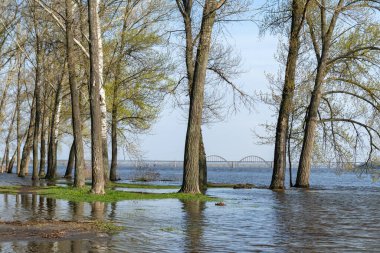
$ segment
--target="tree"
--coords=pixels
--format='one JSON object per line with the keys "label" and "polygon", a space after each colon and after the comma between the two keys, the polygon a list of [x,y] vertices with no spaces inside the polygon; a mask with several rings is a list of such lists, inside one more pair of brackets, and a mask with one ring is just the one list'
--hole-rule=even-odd
{"label": "tree", "polygon": [[75,63],[73,47],[74,43],[73,32],[73,11],[72,0],[66,0],[66,47],[68,67],[70,89],[71,97],[72,119],[72,124],[74,139],[75,161],[76,161],[74,183],[74,187],[83,187],[85,183],[84,172],[85,163],[84,160],[84,151],[82,137],[82,127],[80,107],[78,87],[76,78]]}
{"label": "tree", "polygon": [[35,120],[34,124],[33,143],[33,169],[32,180],[39,180],[38,171],[38,154],[39,136],[40,132],[41,112],[42,112],[41,105],[41,73],[42,55],[43,53],[41,49],[41,40],[40,33],[38,27],[37,15],[36,6],[33,9],[33,20],[35,35],[35,53],[36,51],[35,80],[34,94],[35,100]]}
{"label": "tree", "polygon": [[283,87],[281,103],[278,116],[276,131],[274,154],[274,158],[272,179],[270,187],[272,189],[285,189],[284,185],[286,162],[286,150],[288,130],[289,120],[289,116],[291,112],[293,104],[293,98],[294,94],[297,62],[300,45],[300,34],[304,21],[305,13],[309,1],[301,1],[295,0],[292,1],[291,20],[291,29],[289,37],[289,46],[285,74],[284,85]]}
{"label": "tree", "polygon": [[[345,33],[349,32],[352,28],[339,23],[339,17],[347,13],[352,13],[353,10],[360,11],[364,11],[365,9],[372,8],[372,5],[367,5],[369,1],[359,1],[355,3],[348,1],[340,0],[333,3],[327,3],[324,1],[319,5],[314,8],[321,23],[317,25],[312,22],[312,16],[308,18],[308,25],[310,29],[310,34],[317,62],[315,81],[306,116],[303,142],[299,164],[296,183],[295,187],[308,188],[309,186],[310,171],[313,149],[315,141],[316,129],[319,117],[318,110],[323,99],[323,90],[326,83],[326,79],[327,75],[338,59],[353,57],[357,54],[368,52],[368,50],[378,50],[377,45],[359,45],[356,48],[341,52],[336,52],[332,51],[334,45]],[[360,19],[356,20],[354,17],[350,20],[360,21],[355,24],[358,26],[362,25]],[[320,29],[320,37],[317,37],[316,29]],[[312,9],[308,15],[312,15]]]}
{"label": "tree", "polygon": [[[51,117],[49,127],[50,125],[49,134],[50,138],[49,139],[48,146],[47,173],[46,178],[56,178],[57,166],[57,150],[58,142],[59,128],[60,118],[62,103],[62,99],[63,79],[65,74],[64,70],[58,78],[55,92],[53,102]],[[61,65],[64,69],[65,64]]]}
{"label": "tree", "polygon": [[128,3],[119,10],[123,18],[119,22],[113,21],[115,34],[105,39],[104,43],[105,53],[105,88],[108,105],[110,103],[111,121],[112,159],[111,163],[110,176],[111,181],[117,180],[117,162],[118,146],[122,141],[131,147],[131,135],[140,134],[149,130],[152,124],[157,117],[165,94],[169,91],[172,83],[169,77],[172,68],[171,62],[166,53],[162,52],[167,43],[160,28],[166,24],[169,9],[164,1],[160,0],[150,1],[144,1],[137,0]]}
{"label": "tree", "polygon": [[199,147],[200,141],[202,115],[204,99],[204,89],[207,66],[211,43],[212,29],[215,21],[216,11],[226,2],[224,1],[207,0],[204,6],[202,18],[202,23],[200,33],[194,70],[193,80],[191,85],[189,114],[186,138],[185,147],[183,180],[180,192],[189,193],[200,193],[199,182]]}
{"label": "tree", "polygon": [[88,7],[89,30],[90,36],[89,35],[90,58],[90,81],[89,86],[91,117],[91,127],[92,135],[91,133],[92,165],[92,187],[91,192],[95,194],[104,194],[104,178],[103,163],[102,140],[101,122],[100,99],[100,90],[101,80],[99,68],[100,61],[99,42],[101,39],[99,32],[99,18],[98,14],[99,4],[98,0],[88,0]]}
{"label": "tree", "polygon": [[[185,56],[187,75],[188,85],[189,95],[192,89],[191,85],[192,85],[194,77],[194,69],[195,65],[194,60],[194,55],[195,43],[193,35],[192,13],[193,5],[193,0],[184,1],[176,0],[177,5],[182,15],[185,29],[185,39],[186,43],[185,52]],[[200,133],[199,154],[199,186],[201,191],[204,192],[207,188],[207,169],[206,154],[203,141],[202,129]]]}
{"label": "tree", "polygon": [[29,123],[29,127],[28,127],[26,140],[24,144],[21,160],[20,167],[20,171],[18,175],[20,177],[26,177],[24,176],[28,174],[28,168],[30,160],[30,153],[33,146],[34,125],[35,123],[35,99],[33,96],[33,101],[31,110],[31,114]]}

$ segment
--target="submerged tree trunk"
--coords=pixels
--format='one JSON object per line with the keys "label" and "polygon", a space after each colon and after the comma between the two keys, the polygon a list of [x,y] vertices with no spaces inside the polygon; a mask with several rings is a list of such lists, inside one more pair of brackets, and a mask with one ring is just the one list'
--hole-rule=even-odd
{"label": "submerged tree trunk", "polygon": [[310,171],[312,159],[312,154],[314,146],[315,137],[315,133],[318,122],[318,110],[322,95],[322,91],[323,85],[324,75],[326,67],[326,62],[322,62],[318,64],[317,75],[313,92],[311,98],[306,119],[306,126],[304,132],[303,144],[302,147],[295,187],[304,188],[308,188],[309,186]]}
{"label": "submerged tree trunk", "polygon": [[288,153],[289,173],[289,186],[292,187],[293,187],[292,170],[291,152],[291,141],[293,126],[293,115],[294,117],[293,113],[291,117],[290,128],[287,130],[289,131],[288,136],[288,145],[287,149]]}
{"label": "submerged tree trunk", "polygon": [[[326,23],[327,17],[326,19],[325,1],[322,0],[322,7],[320,8],[321,14],[321,35],[322,47],[319,59],[318,60],[317,72],[313,91],[307,113],[305,130],[304,131],[304,136],[297,176],[295,187],[304,188],[309,188],[309,182],[312,158],[312,154],[315,140],[315,133],[318,121],[318,110],[322,96],[324,79],[325,79],[327,69],[327,65],[332,38],[335,28],[336,22],[341,11],[341,8],[344,3],[344,0],[339,0],[332,16],[329,24]],[[317,48],[314,49],[317,53]]]}
{"label": "submerged tree trunk", "polygon": [[110,174],[110,181],[116,181],[118,180],[117,175],[117,154],[118,150],[117,145],[118,145],[117,140],[117,111],[118,113],[117,106],[117,93],[118,89],[117,88],[118,84],[116,83],[115,82],[113,98],[112,111],[112,123],[111,130],[112,152],[112,156]]}
{"label": "submerged tree trunk", "polygon": [[102,119],[100,105],[100,93],[101,77],[99,71],[99,47],[99,41],[101,39],[98,28],[99,24],[98,10],[99,4],[98,0],[88,0],[88,10],[90,41],[90,81],[89,86],[91,117],[91,126],[92,166],[92,187],[91,192],[95,194],[105,194],[104,188],[105,184],[104,177],[103,149],[102,126]]}
{"label": "submerged tree trunk", "polygon": [[35,121],[35,98],[33,98],[31,113],[29,126],[25,143],[23,149],[21,161],[20,166],[20,172],[18,176],[23,177],[28,174],[28,170],[30,159],[30,154],[33,144],[34,127]]}
{"label": "submerged tree trunk", "polygon": [[199,147],[201,135],[201,128],[204,97],[204,88],[206,73],[211,41],[212,31],[215,19],[217,7],[218,3],[214,0],[210,0],[205,2],[203,13],[202,22],[199,40],[199,45],[197,49],[196,64],[195,64],[193,81],[191,86],[190,99],[189,115],[185,146],[184,163],[184,169],[182,186],[179,192],[192,193],[200,193],[199,182]]}
{"label": "submerged tree trunk", "polygon": [[75,158],[75,143],[73,142],[70,149],[69,157],[64,178],[72,178],[72,171],[74,166]]}
{"label": "submerged tree trunk", "polygon": [[122,30],[121,31],[120,45],[117,49],[120,56],[117,60],[115,66],[115,71],[113,91],[112,110],[111,133],[112,156],[111,160],[110,177],[110,181],[114,181],[118,180],[117,176],[118,142],[117,134],[118,126],[118,119],[119,95],[120,77],[122,65],[121,64],[124,59],[123,57],[124,55],[125,46],[127,42],[128,14],[129,16],[130,11],[127,7],[124,13]]}
{"label": "submerged tree trunk", "polygon": [[[182,1],[177,0],[177,4],[180,11],[182,15],[184,23],[185,31],[186,42],[185,55],[187,74],[188,84],[188,91],[190,95],[192,89],[192,85],[194,77],[194,70],[195,66],[194,59],[194,50],[195,46],[193,37],[192,20],[192,12],[193,2],[192,0],[186,1],[180,2]],[[204,148],[202,131],[200,135],[199,148],[199,188],[203,194],[207,189],[207,166],[205,148]]]}
{"label": "submerged tree trunk", "polygon": [[285,74],[285,78],[278,118],[277,122],[275,144],[273,170],[270,188],[273,189],[284,189],[285,172],[286,164],[286,151],[287,139],[289,116],[292,110],[295,85],[295,78],[298,55],[300,44],[299,40],[301,27],[302,27],[304,19],[304,11],[307,6],[302,4],[301,1],[293,0],[292,7],[292,19],[288,55]]}
{"label": "submerged tree trunk", "polygon": [[39,136],[40,132],[41,110],[41,63],[42,55],[40,39],[38,30],[37,25],[36,17],[36,13],[34,13],[34,17],[36,38],[36,56],[35,79],[35,88],[34,92],[35,100],[35,122],[33,140],[33,169],[32,180],[39,180],[38,169],[38,154]]}
{"label": "submerged tree trunk", "polygon": [[76,77],[75,64],[74,55],[74,51],[73,25],[72,27],[73,21],[72,0],[66,0],[66,46],[68,66],[70,89],[71,94],[72,112],[72,123],[74,139],[75,147],[75,162],[76,169],[75,167],[74,187],[83,187],[85,183],[85,179],[84,170],[85,169],[84,154],[82,131],[82,125],[81,121],[80,108],[79,95]]}

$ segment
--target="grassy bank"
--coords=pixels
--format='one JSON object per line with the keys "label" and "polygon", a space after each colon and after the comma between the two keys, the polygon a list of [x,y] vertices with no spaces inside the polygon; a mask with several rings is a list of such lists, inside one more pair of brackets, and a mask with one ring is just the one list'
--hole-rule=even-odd
{"label": "grassy bank", "polygon": [[125,183],[117,183],[111,182],[107,185],[110,187],[128,188],[141,189],[178,189],[179,191],[180,187],[181,186],[165,185],[153,185],[143,184]]}
{"label": "grassy bank", "polygon": [[[105,195],[96,195],[90,193],[90,187],[87,186],[81,189],[70,187],[49,186],[45,187],[32,187],[10,186],[0,187],[0,193],[17,194],[24,194],[33,193],[57,199],[62,199],[77,202],[115,202],[125,200],[149,200],[172,199],[188,200],[211,201],[218,201],[218,199],[210,196],[198,194],[170,193],[152,193],[130,192],[115,190],[108,188],[107,187]],[[149,189],[157,189],[153,187]]]}

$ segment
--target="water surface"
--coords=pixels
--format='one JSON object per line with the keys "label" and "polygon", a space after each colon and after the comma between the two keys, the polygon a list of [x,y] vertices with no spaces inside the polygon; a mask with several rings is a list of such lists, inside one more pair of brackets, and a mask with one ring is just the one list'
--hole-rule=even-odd
{"label": "water surface", "polygon": [[[75,219],[103,219],[112,221],[125,227],[123,231],[104,239],[43,242],[14,241],[10,242],[0,242],[0,252],[301,252],[354,252],[375,251],[380,248],[380,192],[379,183],[372,181],[371,175],[364,175],[359,179],[355,173],[337,173],[330,169],[313,170],[312,182],[313,188],[309,190],[290,189],[284,192],[275,192],[265,189],[209,189],[207,194],[223,198],[226,206],[220,207],[211,202],[185,202],[174,199],[141,201],[124,201],[116,203],[77,203],[60,200],[55,200],[35,195],[0,195],[0,212],[2,220]],[[248,169],[210,168],[209,181],[217,183],[252,183],[262,187],[270,183],[271,169]],[[176,185],[180,183],[182,172],[179,168],[156,168],[155,172],[160,175],[156,183]],[[129,182],[140,172],[133,168],[124,168],[119,171],[123,181]]]}

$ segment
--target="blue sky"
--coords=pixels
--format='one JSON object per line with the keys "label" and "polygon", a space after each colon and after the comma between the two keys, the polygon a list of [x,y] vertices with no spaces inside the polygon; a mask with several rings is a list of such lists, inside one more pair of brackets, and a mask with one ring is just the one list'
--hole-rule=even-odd
{"label": "blue sky", "polygon": [[[222,122],[203,127],[203,132],[206,151],[207,155],[219,155],[229,160],[239,160],[245,156],[250,155],[257,155],[269,160],[273,160],[273,145],[268,145],[264,146],[254,144],[257,140],[252,131],[262,132],[259,125],[266,122],[272,122],[276,120],[272,112],[264,104],[256,103],[255,108],[250,114],[247,110],[243,110],[236,115],[232,115]],[[245,71],[237,81],[246,91],[252,94],[259,91],[266,91],[268,84],[264,73],[275,73],[278,68],[278,64],[274,58],[277,49],[278,39],[272,36],[259,37],[259,32],[257,26],[252,23],[244,22],[246,23],[238,23],[228,28],[231,35],[230,44],[234,46],[236,52],[241,54],[242,62],[242,67]],[[145,159],[160,160],[183,160],[184,145],[186,132],[186,122],[181,111],[168,106],[163,111],[160,118],[153,128],[150,134],[146,135],[140,136],[142,153]]]}
{"label": "blue sky", "polygon": [[[275,122],[276,118],[273,112],[267,108],[264,104],[257,102],[254,107],[254,109],[250,114],[247,109],[242,109],[238,114],[229,116],[225,121],[209,125],[203,127],[203,133],[205,146],[207,155],[218,155],[230,160],[239,160],[244,157],[250,155],[254,155],[259,156],[267,160],[273,160],[273,145],[256,145],[257,140],[253,131],[260,133],[264,133],[260,125],[266,122]],[[250,94],[254,94],[260,91],[268,91],[268,82],[264,73],[276,73],[279,65],[275,59],[275,55],[277,50],[278,38],[273,36],[267,35],[263,37],[259,37],[259,30],[254,23],[246,22],[240,22],[228,27],[230,35],[228,39],[230,44],[234,47],[235,52],[241,55],[243,74],[235,81],[239,84],[241,88]],[[168,101],[159,118],[149,134],[139,136],[140,144],[139,148],[141,152],[142,158],[150,160],[183,160],[184,147],[187,121],[182,110],[173,108],[172,102]],[[59,159],[67,159],[69,154],[69,147],[65,144],[63,142],[59,149]],[[129,159],[128,155],[123,153],[122,149],[120,146],[118,159]],[[91,159],[90,147],[86,146],[85,159]],[[66,141],[65,143],[71,143],[71,141]]]}

